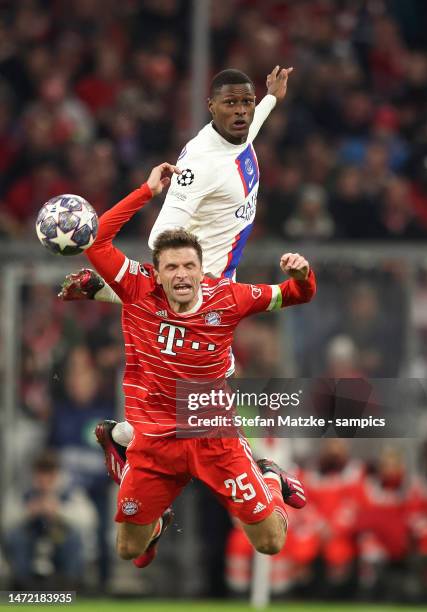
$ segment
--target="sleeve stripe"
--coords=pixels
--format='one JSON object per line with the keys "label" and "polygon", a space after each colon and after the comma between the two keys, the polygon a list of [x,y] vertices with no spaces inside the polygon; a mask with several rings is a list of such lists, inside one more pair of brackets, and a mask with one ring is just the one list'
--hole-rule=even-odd
{"label": "sleeve stripe", "polygon": [[126,257],[120,270],[114,280],[116,282],[120,282],[122,279],[129,265],[129,259]]}
{"label": "sleeve stripe", "polygon": [[270,285],[272,291],[272,295],[270,303],[267,308],[267,311],[276,310],[276,309],[280,309],[282,305],[282,293],[279,285]]}

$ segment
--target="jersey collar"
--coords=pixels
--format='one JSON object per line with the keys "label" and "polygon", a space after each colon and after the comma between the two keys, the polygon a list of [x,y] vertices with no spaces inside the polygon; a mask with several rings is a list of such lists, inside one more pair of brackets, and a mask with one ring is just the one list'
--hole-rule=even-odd
{"label": "jersey collar", "polygon": [[220,144],[228,146],[230,148],[236,149],[240,147],[244,147],[245,148],[248,144],[248,139],[243,143],[239,144],[235,144],[231,143],[220,135],[217,131],[213,126],[213,121],[212,121],[206,126],[210,128],[211,134],[215,139]]}

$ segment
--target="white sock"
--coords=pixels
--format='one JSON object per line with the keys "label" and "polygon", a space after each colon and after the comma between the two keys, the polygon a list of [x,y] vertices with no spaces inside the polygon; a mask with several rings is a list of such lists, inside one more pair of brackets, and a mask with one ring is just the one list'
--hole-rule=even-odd
{"label": "white sock", "polygon": [[281,487],[281,479],[279,475],[274,472],[270,471],[268,471],[263,474],[263,478],[266,479],[271,479],[276,480],[279,484]]}
{"label": "white sock", "polygon": [[112,437],[115,442],[123,446],[127,447],[131,440],[133,436],[134,431],[132,426],[128,422],[124,421],[116,424],[112,431]]}

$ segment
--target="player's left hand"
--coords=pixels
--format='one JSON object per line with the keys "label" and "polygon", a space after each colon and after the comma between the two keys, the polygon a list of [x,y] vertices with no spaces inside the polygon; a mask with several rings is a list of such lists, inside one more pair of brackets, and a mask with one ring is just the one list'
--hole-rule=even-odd
{"label": "player's left hand", "polygon": [[105,286],[104,280],[94,271],[87,268],[85,268],[76,273],[67,275],[62,285],[61,290],[57,297],[64,301],[69,301],[90,299],[94,299],[97,292]]}
{"label": "player's left hand", "polygon": [[293,71],[293,67],[285,68],[281,68],[277,65],[267,77],[266,82],[267,89],[267,93],[275,96],[278,100],[282,100],[286,96],[287,88],[287,83],[289,75]]}
{"label": "player's left hand", "polygon": [[147,183],[153,195],[157,195],[161,193],[165,187],[169,186],[171,180],[171,176],[175,173],[176,174],[181,174],[181,170],[176,166],[165,162],[153,168],[147,180]]}
{"label": "player's left hand", "polygon": [[282,256],[280,262],[280,266],[283,272],[287,273],[293,278],[297,280],[306,280],[309,274],[310,268],[308,261],[304,257],[298,253],[287,253]]}

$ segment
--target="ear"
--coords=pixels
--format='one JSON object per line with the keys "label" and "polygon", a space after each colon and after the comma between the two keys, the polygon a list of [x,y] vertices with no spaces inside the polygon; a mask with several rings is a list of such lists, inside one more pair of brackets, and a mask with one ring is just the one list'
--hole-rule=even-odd
{"label": "ear", "polygon": [[158,272],[155,268],[154,270],[154,274],[155,280],[158,285],[161,285],[160,277]]}
{"label": "ear", "polygon": [[212,98],[208,98],[208,108],[213,118],[215,116],[214,103],[213,99]]}

